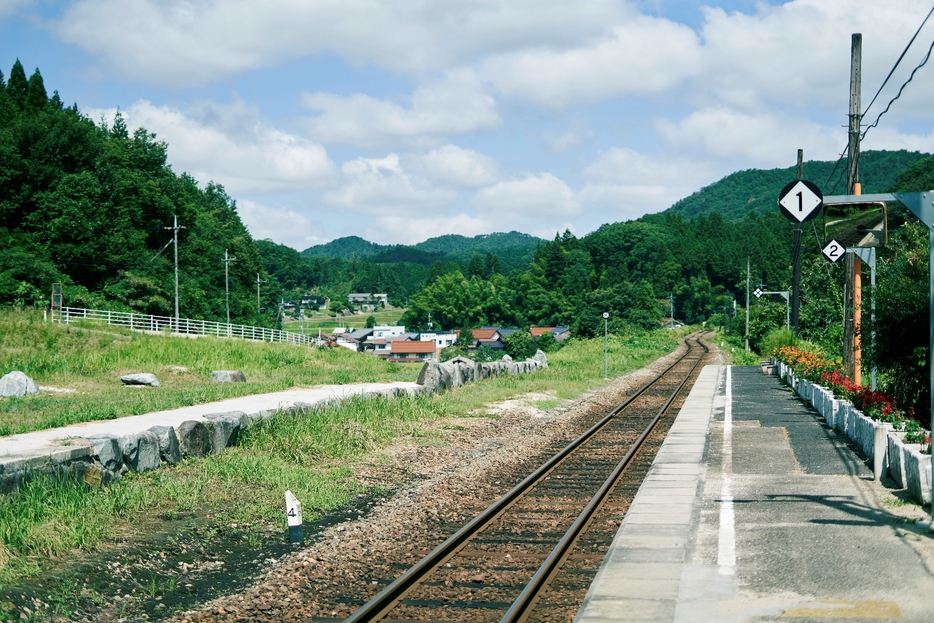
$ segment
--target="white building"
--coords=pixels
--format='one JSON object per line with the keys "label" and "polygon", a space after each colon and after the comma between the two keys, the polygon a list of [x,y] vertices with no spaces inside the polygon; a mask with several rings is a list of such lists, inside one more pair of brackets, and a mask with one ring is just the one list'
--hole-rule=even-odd
{"label": "white building", "polygon": [[384,339],[401,335],[405,333],[405,326],[392,326],[384,325],[374,327],[373,332],[369,339],[371,340]]}

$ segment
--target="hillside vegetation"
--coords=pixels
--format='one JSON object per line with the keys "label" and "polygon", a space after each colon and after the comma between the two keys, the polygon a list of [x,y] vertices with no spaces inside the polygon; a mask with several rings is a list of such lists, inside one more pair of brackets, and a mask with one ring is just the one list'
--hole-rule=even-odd
{"label": "hillside vegetation", "polygon": [[[418,366],[391,364],[372,356],[362,356],[343,348],[319,349],[284,343],[269,344],[210,337],[193,339],[141,334],[106,325],[87,323],[64,325],[43,322],[41,313],[0,310],[0,371],[21,370],[44,386],[72,391],[68,393],[45,391],[38,395],[0,400],[0,436],[82,422],[115,418],[204,403],[238,396],[320,385],[365,382],[414,381]],[[124,387],[118,377],[135,372],[154,372],[163,386],[156,388]],[[247,383],[212,383],[212,370],[241,369],[247,378]]]}

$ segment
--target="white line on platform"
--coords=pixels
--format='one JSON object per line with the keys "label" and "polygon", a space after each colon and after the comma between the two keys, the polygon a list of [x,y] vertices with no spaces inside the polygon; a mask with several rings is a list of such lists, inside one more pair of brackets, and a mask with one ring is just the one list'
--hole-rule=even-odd
{"label": "white line on platform", "polygon": [[735,571],[736,558],[735,549],[735,521],[731,486],[732,458],[732,403],[731,380],[731,366],[727,366],[725,396],[722,454],[721,497],[718,559],[719,571],[720,575],[733,575]]}

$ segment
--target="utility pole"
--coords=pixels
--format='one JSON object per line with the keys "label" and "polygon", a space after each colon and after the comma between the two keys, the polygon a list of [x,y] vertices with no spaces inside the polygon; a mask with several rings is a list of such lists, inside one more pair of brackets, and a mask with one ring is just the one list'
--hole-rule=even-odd
{"label": "utility pole", "polygon": [[228,326],[230,323],[229,293],[229,263],[236,260],[237,258],[228,256],[228,250],[225,248],[225,256],[223,260],[225,264],[225,291],[226,313],[226,319]]}
{"label": "utility pole", "polygon": [[670,316],[671,320],[672,328],[674,327],[674,323],[673,302],[673,293],[670,293]]}
{"label": "utility pole", "polygon": [[183,226],[179,226],[177,222],[177,215],[173,215],[173,227],[163,227],[168,230],[171,229],[173,232],[174,256],[174,273],[175,302],[174,310],[175,330],[179,331],[179,320],[180,316],[179,309],[179,289],[178,266],[178,231],[186,228]]}
{"label": "utility pole", "polygon": [[[793,280],[791,314],[791,322],[795,337],[798,337],[799,326],[800,289],[801,271],[801,251],[802,223],[796,220],[794,228],[793,259]],[[803,149],[797,149],[796,180],[803,180]]]}
{"label": "utility pole", "polygon": [[[860,328],[861,282],[861,260],[855,253],[847,253],[846,258],[846,269],[845,282],[847,286],[844,303],[845,314],[843,356],[845,373],[856,385],[861,383],[860,359],[861,355],[859,334]],[[851,65],[849,103],[849,130],[847,174],[847,195],[861,195],[861,186],[859,182],[859,174],[861,103],[861,51],[862,37],[860,33],[853,33],[851,39]]]}
{"label": "utility pole", "polygon": [[260,275],[261,274],[257,273],[256,283],[257,287],[257,314],[259,315],[261,311],[260,292],[260,286],[262,283],[266,283],[266,281],[260,279]]}
{"label": "utility pole", "polygon": [[749,322],[750,318],[749,307],[750,301],[749,297],[750,291],[750,258],[748,255],[747,258],[746,302],[746,315],[745,338],[745,349],[747,353],[750,349],[749,342]]}

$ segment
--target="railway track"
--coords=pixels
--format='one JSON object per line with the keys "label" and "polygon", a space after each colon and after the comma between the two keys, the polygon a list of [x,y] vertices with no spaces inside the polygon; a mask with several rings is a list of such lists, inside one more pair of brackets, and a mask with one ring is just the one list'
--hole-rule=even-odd
{"label": "railway track", "polygon": [[512,623],[527,621],[571,621],[634,495],[671,423],[670,414],[687,393],[683,391],[708,352],[699,334],[686,339],[688,348],[679,360],[639,389],[490,506],[407,570],[346,619],[345,623],[408,621],[498,621]]}

